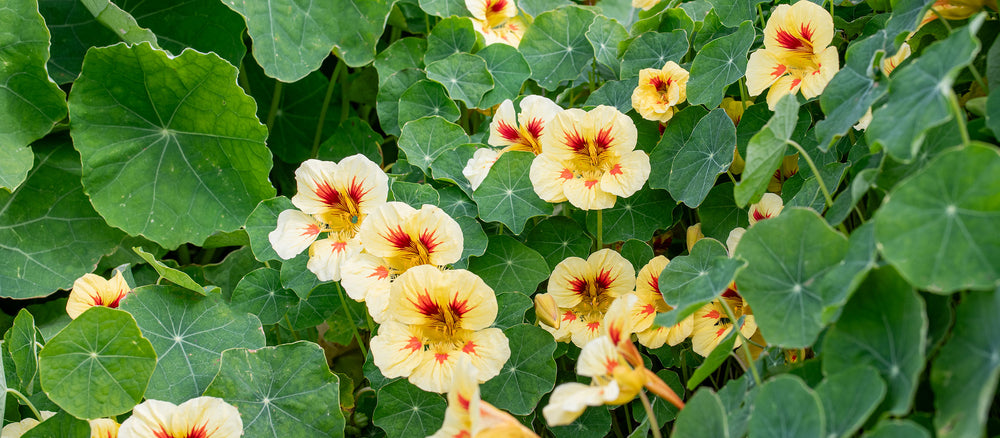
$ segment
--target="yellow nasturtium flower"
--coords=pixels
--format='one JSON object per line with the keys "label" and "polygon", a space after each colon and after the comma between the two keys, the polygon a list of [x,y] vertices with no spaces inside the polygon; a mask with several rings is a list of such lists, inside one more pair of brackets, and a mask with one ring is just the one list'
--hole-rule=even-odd
{"label": "yellow nasturtium flower", "polygon": [[468,358],[463,356],[456,365],[451,388],[448,393],[448,405],[442,426],[431,438],[536,438],[539,436],[527,428],[511,415],[481,400],[476,369]]}
{"label": "yellow nasturtium flower", "polygon": [[632,0],[632,7],[638,9],[647,10],[651,9],[658,4],[662,0]]}
{"label": "yellow nasturtium flower", "polygon": [[749,225],[752,226],[759,221],[775,217],[783,210],[783,202],[781,197],[772,193],[765,193],[759,202],[750,205],[748,214],[749,218]]}
{"label": "yellow nasturtium flower", "polygon": [[406,271],[392,283],[388,307],[391,319],[380,326],[378,333],[370,342],[374,363],[386,377],[408,377],[410,382],[426,391],[442,393],[451,389],[455,367],[460,357],[467,356],[477,371],[478,378],[483,382],[497,375],[510,355],[508,340],[500,329],[490,327],[496,319],[498,306],[494,292],[480,277],[466,270],[454,270],[442,271],[431,265],[421,265]]}
{"label": "yellow nasturtium flower", "polygon": [[635,293],[638,299],[632,311],[635,318],[634,328],[640,344],[652,349],[659,348],[666,343],[673,346],[683,342],[691,333],[693,325],[693,317],[689,316],[672,327],[664,327],[655,325],[654,320],[657,313],[667,312],[673,309],[664,300],[659,288],[659,277],[664,268],[669,264],[669,260],[663,255],[654,258],[641,269],[637,276]]}
{"label": "yellow nasturtium flower", "polygon": [[836,47],[829,46],[833,39],[834,29],[832,16],[822,7],[807,0],[800,0],[793,5],[780,5],[775,8],[764,29],[764,47],[751,54],[747,67],[746,82],[750,96],[757,96],[770,87],[766,101],[772,110],[783,96],[801,91],[806,98],[812,98],[821,94],[826,86],[839,69],[839,59]]}
{"label": "yellow nasturtium flower", "polygon": [[69,296],[66,309],[72,320],[91,307],[98,306],[117,308],[120,302],[131,290],[120,271],[116,271],[113,277],[109,281],[95,274],[86,274],[75,281]]}
{"label": "yellow nasturtium flower", "polygon": [[236,407],[219,398],[207,396],[203,396],[186,401],[180,405],[158,400],[148,400],[136,406],[133,410],[132,416],[124,421],[118,431],[118,438],[188,438],[192,437],[209,438],[237,438],[243,435],[243,423]]}
{"label": "yellow nasturtium flower", "polygon": [[91,438],[117,438],[120,425],[114,419],[108,418],[101,418],[97,419],[88,420],[91,430]]}
{"label": "yellow nasturtium flower", "polygon": [[497,43],[507,44],[516,48],[522,39],[525,29],[523,21],[517,16],[518,10],[513,0],[465,0],[466,7],[472,15],[474,27],[484,38],[486,45]]}
{"label": "yellow nasturtium flower", "polygon": [[541,138],[542,152],[532,163],[529,173],[536,195],[548,202],[562,202],[568,200],[573,206],[585,210],[599,210],[613,207],[618,196],[629,197],[641,188],[649,177],[650,169],[649,157],[641,150],[635,150],[637,131],[633,121],[614,107],[601,105],[588,112],[575,108],[560,112],[549,122],[546,135]]}
{"label": "yellow nasturtium flower", "polygon": [[930,9],[926,12],[918,26],[918,28],[940,17],[949,20],[960,20],[968,18],[974,15],[987,6],[996,11],[998,7],[996,0],[936,0]]}
{"label": "yellow nasturtium flower", "polygon": [[677,105],[686,100],[686,88],[690,73],[672,61],[668,61],[661,69],[649,68],[640,70],[638,86],[634,89],[631,100],[633,108],[645,119],[665,123],[670,120],[677,110]]}
{"label": "yellow nasturtium flower", "polygon": [[[704,357],[708,356],[715,348],[732,330],[735,321],[731,320],[726,312],[721,300],[725,300],[737,320],[745,315],[740,331],[746,338],[750,338],[757,330],[754,316],[750,313],[745,301],[735,290],[732,284],[729,289],[719,298],[704,306],[695,312],[692,334],[692,344],[694,352]],[[742,343],[742,339],[737,337],[733,348],[738,348]]]}

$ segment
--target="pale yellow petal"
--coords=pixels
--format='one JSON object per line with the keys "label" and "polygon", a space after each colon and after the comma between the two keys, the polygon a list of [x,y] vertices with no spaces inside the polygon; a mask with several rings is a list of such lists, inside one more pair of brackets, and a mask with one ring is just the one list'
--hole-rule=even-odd
{"label": "pale yellow petal", "polygon": [[730,258],[734,254],[739,243],[746,231],[747,230],[741,227],[738,227],[730,231],[726,241],[726,245]]}
{"label": "pale yellow petal", "polygon": [[631,263],[616,251],[606,248],[593,253],[588,257],[587,262],[590,266],[592,274],[607,295],[613,298],[629,293],[635,289],[635,270]]}
{"label": "pale yellow petal", "polygon": [[170,424],[173,433],[168,436],[184,436],[188,437],[201,436],[207,438],[237,438],[243,435],[243,424],[238,409],[234,406],[219,398],[207,396],[202,396],[186,401],[179,405],[171,418]]}
{"label": "pale yellow petal", "polygon": [[788,68],[772,53],[764,49],[759,49],[751,54],[747,65],[746,78],[746,85],[750,96],[757,96],[773,84],[779,79],[787,74]]}
{"label": "pale yellow petal", "polygon": [[382,258],[366,253],[356,253],[346,259],[341,267],[341,284],[349,296],[356,301],[366,301],[371,289],[381,289],[388,290],[391,279],[391,271],[386,261]]}
{"label": "pale yellow petal", "polygon": [[631,196],[643,187],[649,177],[651,170],[649,158],[645,151],[635,150],[622,155],[609,171],[602,176],[600,182],[600,188],[610,194],[626,198]]}
{"label": "pale yellow petal", "polygon": [[774,110],[779,100],[783,97],[789,94],[794,94],[798,92],[801,86],[801,79],[788,75],[790,76],[783,76],[771,86],[766,99],[769,109]]}
{"label": "pale yellow petal", "polygon": [[603,315],[594,311],[593,313],[581,314],[579,319],[570,324],[571,335],[571,339],[574,345],[582,348],[590,342],[605,334],[603,322]]}
{"label": "pale yellow petal", "polygon": [[573,308],[583,300],[583,296],[578,291],[581,283],[592,281],[594,275],[587,261],[578,257],[570,257],[565,259],[554,268],[549,280],[547,287],[547,292],[552,296],[556,303],[560,308],[569,309]]}
{"label": "pale yellow petal", "polygon": [[908,44],[904,42],[893,56],[884,58],[880,66],[882,73],[887,76],[890,75],[895,68],[912,54],[912,49]]}
{"label": "pale yellow petal", "polygon": [[352,255],[360,252],[360,245],[357,239],[342,240],[334,237],[331,237],[315,241],[310,247],[310,257],[306,267],[315,274],[320,281],[340,281],[342,264]]}
{"label": "pale yellow petal", "polygon": [[157,400],[147,400],[133,408],[132,415],[121,424],[118,433],[119,438],[158,438],[172,434],[172,420],[174,415],[178,410],[178,406],[168,402]]}
{"label": "pale yellow petal", "polygon": [[505,99],[498,107],[494,115],[490,125],[490,135],[487,142],[491,145],[496,146],[506,146],[517,143],[520,139],[520,133],[516,114],[513,103],[510,99]]}
{"label": "pale yellow petal", "polygon": [[765,193],[759,202],[750,205],[748,214],[749,218],[749,225],[752,226],[759,221],[775,217],[783,210],[783,202],[781,197],[772,193]]}
{"label": "pale yellow petal", "polygon": [[111,418],[101,418],[97,419],[88,420],[91,430],[91,438],[114,438],[118,437],[118,432],[121,425]]}
{"label": "pale yellow petal", "polygon": [[804,97],[811,98],[818,96],[822,93],[826,86],[839,70],[839,61],[837,47],[832,46],[827,48],[817,56],[817,68],[807,70],[802,78],[801,89]]}
{"label": "pale yellow petal", "polygon": [[547,202],[556,203],[567,201],[563,188],[566,182],[575,178],[574,173],[568,169],[565,165],[548,154],[542,153],[533,159],[529,172],[529,178],[536,194],[543,200]]}
{"label": "pale yellow petal", "polygon": [[379,369],[383,376],[389,378],[409,376],[418,365],[425,359],[428,354],[425,350],[426,341],[423,337],[420,329],[390,320],[380,325],[377,336],[373,337],[370,342],[370,349],[374,363]]}
{"label": "pale yellow petal", "polygon": [[616,345],[627,339],[630,339],[631,335],[635,330],[636,322],[632,311],[640,299],[634,293],[627,293],[616,298],[608,308],[607,312],[605,313],[603,323],[605,332],[610,340]]}
{"label": "pale yellow petal", "polygon": [[563,190],[567,199],[573,206],[585,211],[594,210],[601,210],[610,208],[614,206],[617,199],[615,195],[611,194],[601,188],[600,177],[592,177],[576,178],[568,180],[563,184]]}
{"label": "pale yellow petal", "polygon": [[500,155],[499,151],[487,148],[479,148],[474,153],[473,157],[468,160],[466,165],[462,171],[463,174],[470,183],[473,190],[477,189],[487,176],[489,171]]}
{"label": "pale yellow petal", "polygon": [[558,426],[570,424],[580,416],[588,406],[601,406],[608,400],[615,400],[619,394],[619,389],[615,382],[605,386],[594,386],[573,382],[558,385],[553,392],[548,403],[542,410],[543,415],[549,426]]}
{"label": "pale yellow petal", "polygon": [[393,282],[390,291],[390,304],[389,311],[395,319],[402,323],[425,326],[448,333],[459,329],[470,330],[477,330],[490,326],[495,320],[498,310],[496,298],[493,291],[480,277],[466,270],[455,270],[441,271],[431,265],[421,265],[406,271]]}

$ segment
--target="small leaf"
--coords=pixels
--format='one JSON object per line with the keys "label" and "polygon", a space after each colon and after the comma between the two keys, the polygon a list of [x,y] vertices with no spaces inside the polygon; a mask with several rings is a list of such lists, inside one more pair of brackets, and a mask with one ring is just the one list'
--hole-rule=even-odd
{"label": "small leaf", "polygon": [[530,297],[541,282],[548,278],[549,272],[544,259],[535,251],[514,239],[508,236],[500,235],[489,236],[489,242],[486,252],[480,257],[473,257],[469,263],[469,270],[478,275],[497,293],[506,292],[520,292]]}
{"label": "small leaf", "polygon": [[426,184],[420,184],[401,181],[394,181],[391,185],[391,191],[394,201],[403,202],[419,210],[423,204],[438,205],[440,201],[438,193],[434,188]]}
{"label": "small leaf", "polygon": [[625,79],[638,76],[641,69],[648,68],[661,69],[669,61],[680,63],[688,48],[687,32],[679,29],[669,33],[649,32],[642,34],[631,43],[622,56],[621,69],[621,78]]}
{"label": "small leaf", "polygon": [[633,109],[631,98],[633,92],[638,85],[638,78],[634,77],[620,81],[607,81],[599,88],[589,95],[586,102],[586,106],[593,106],[604,105],[613,106],[623,113],[627,113]]}
{"label": "small leaf", "polygon": [[931,438],[932,436],[928,431],[916,423],[910,420],[886,419],[879,422],[872,431],[864,434],[861,438]]}
{"label": "small leaf", "polygon": [[529,152],[511,151],[501,155],[491,168],[489,174],[475,191],[473,197],[479,207],[480,218],[485,221],[502,223],[516,234],[520,234],[524,229],[526,223],[531,217],[551,215],[553,209],[552,205],[540,199],[535,192],[528,171],[535,156]]}
{"label": "small leaf", "polygon": [[564,216],[554,216],[545,219],[540,222],[525,235],[525,244],[539,253],[546,261],[550,270],[565,259],[573,256],[586,259],[589,255],[594,241],[575,220]]}
{"label": "small leaf", "polygon": [[424,61],[427,65],[457,53],[472,52],[477,40],[477,34],[474,29],[472,21],[463,17],[448,17],[438,23],[427,37],[427,50],[424,55]]}
{"label": "small leaf", "polygon": [[646,265],[654,256],[653,248],[645,242],[634,239],[629,239],[622,244],[620,251],[621,255],[631,263],[636,272],[640,271],[642,267]]}
{"label": "small leaf", "polygon": [[[489,147],[482,144],[463,144],[451,150],[447,153],[439,155],[430,166],[434,179],[440,181],[445,181],[453,183],[467,195],[471,198],[474,192],[468,179],[463,173],[463,170],[477,149]],[[478,206],[476,210],[478,213]]]}
{"label": "small leaf", "polygon": [[715,109],[699,121],[687,142],[678,150],[671,167],[668,185],[671,196],[692,208],[697,208],[709,193],[719,175],[727,171],[733,160],[736,143],[736,130],[732,121],[723,109]]}
{"label": "small leaf", "polygon": [[741,181],[734,187],[734,195],[737,205],[744,206],[757,199],[765,192],[775,170],[779,167],[798,118],[798,103],[792,94],[781,99],[777,105],[774,114],[764,127],[750,139],[747,149],[745,168],[741,176]]}
{"label": "small leaf", "polygon": [[382,162],[382,154],[380,146],[384,140],[382,136],[373,129],[367,122],[356,117],[350,117],[343,121],[330,133],[330,137],[321,144],[318,151],[317,159],[338,162],[352,155],[360,154],[377,164]]}
{"label": "small leaf", "polygon": [[883,399],[886,393],[886,385],[874,368],[866,365],[860,365],[829,376],[819,385],[815,388],[817,393],[823,402],[826,423],[827,437],[836,438],[845,438],[853,436],[861,427]]}
{"label": "small leaf", "polygon": [[[672,210],[677,204],[666,191],[652,189],[645,187],[628,198],[618,198],[613,208],[602,210],[603,234],[604,243],[634,239],[646,241],[650,239],[657,230],[670,228],[673,224]],[[587,213],[587,228],[591,235],[596,235],[597,227],[597,213],[592,211]]]}
{"label": "small leaf", "polygon": [[526,324],[520,324],[503,330],[511,347],[511,355],[497,376],[481,385],[481,395],[484,400],[514,415],[527,415],[534,412],[542,397],[554,388],[557,371],[552,355],[556,348],[556,343],[551,334],[538,327]]}
{"label": "small leaf", "polygon": [[725,291],[738,272],[748,264],[744,261],[730,258],[726,249],[720,242],[710,238],[704,238],[697,242],[688,256],[675,257],[659,275],[658,284],[666,303],[674,307],[673,311],[657,315],[656,324],[667,327],[673,326],[705,305],[713,300]]}
{"label": "small leaf", "polygon": [[441,395],[423,391],[405,380],[398,380],[379,389],[377,398],[378,402],[373,415],[373,423],[381,429],[389,436],[430,436],[440,428],[448,404]]}
{"label": "small leaf", "polygon": [[312,289],[309,293],[307,298],[300,298],[294,305],[289,307],[286,315],[287,320],[281,325],[290,330],[303,330],[315,327],[330,317],[337,309],[340,304],[339,283],[324,283]]}
{"label": "small leaf", "polygon": [[678,415],[670,436],[676,438],[699,438],[703,437],[726,438],[730,437],[727,423],[726,412],[718,396],[709,387],[703,387],[688,401]]}
{"label": "small leaf", "polygon": [[463,1],[461,0],[419,0],[420,7],[428,14],[440,17],[449,17],[454,15],[461,16],[468,16],[470,15]]}
{"label": "small leaf", "polygon": [[322,283],[308,267],[309,256],[306,251],[289,260],[283,261],[280,270],[280,280],[283,287],[294,291],[297,297],[304,300],[310,296],[311,291]]}
{"label": "small leaf", "polygon": [[38,338],[33,316],[27,309],[21,309],[13,320],[13,325],[4,336],[4,349],[10,354],[18,381],[9,382],[23,394],[29,396],[35,393],[38,385],[38,346],[45,341]]}
{"label": "small leaf", "polygon": [[279,279],[279,271],[274,269],[265,267],[249,272],[237,285],[233,293],[231,302],[234,310],[254,314],[260,319],[262,324],[267,325],[275,324],[284,317],[288,307],[298,300],[293,291],[282,288]]}
{"label": "small leaf", "polygon": [[377,55],[373,63],[379,75],[379,86],[383,85],[387,78],[401,70],[411,68],[416,68],[420,69],[424,68],[423,57],[427,49],[427,40],[422,38],[412,37],[406,37],[395,41]]}
{"label": "small leaf", "polygon": [[[749,425],[750,437],[797,438],[821,438],[825,436],[825,421],[822,402],[815,392],[811,389],[798,377],[785,374],[774,378],[762,385],[755,399],[753,415],[751,416]],[[787,408],[794,405],[794,409]]]}
{"label": "small leaf", "polygon": [[532,76],[540,86],[548,90],[554,90],[561,82],[577,78],[592,62],[594,51],[586,36],[586,32],[595,18],[594,12],[580,7],[568,6],[539,14],[535,18],[535,22],[527,29],[519,46],[520,51],[531,68]]}
{"label": "small leaf", "polygon": [[752,22],[757,20],[757,16],[755,7],[761,3],[766,3],[766,0],[752,0],[740,1],[718,0],[708,0],[712,5],[722,24],[728,27],[735,27],[748,20]]}
{"label": "small leaf", "polygon": [[377,112],[381,128],[386,134],[400,136],[400,129],[398,125],[399,104],[402,94],[411,86],[421,80],[426,79],[426,75],[422,70],[414,68],[407,68],[394,73],[382,81],[376,98]]}
{"label": "small leaf", "polygon": [[408,123],[402,128],[402,132],[399,138],[399,149],[405,153],[407,158],[410,163],[420,168],[425,174],[429,174],[429,167],[438,156],[468,142],[469,138],[461,127],[450,122],[439,116],[431,116],[422,118]]}
{"label": "small leaf", "polygon": [[457,122],[461,115],[459,108],[449,96],[446,88],[440,84],[426,79],[418,81],[405,90],[399,97],[397,122],[400,128],[404,127],[407,123],[429,115],[439,117],[450,122]]}
{"label": "small leaf", "polygon": [[718,38],[709,42],[698,52],[693,61],[691,68],[690,81],[687,88],[687,99],[693,105],[704,104],[710,108],[716,107],[722,102],[726,88],[745,75],[747,64],[747,54],[755,38],[755,32],[752,22],[748,21],[742,23],[734,34]]}
{"label": "small leaf", "polygon": [[[519,292],[504,292],[497,294],[497,300],[499,311],[493,326],[505,330],[515,326],[525,323],[525,313],[534,306],[531,298],[524,294]],[[509,340],[511,335],[507,335]]]}
{"label": "small leaf", "polygon": [[426,71],[429,79],[444,85],[452,99],[459,100],[465,103],[466,107],[472,108],[477,107],[478,102],[482,99],[483,95],[494,87],[493,78],[488,69],[485,60],[479,56],[466,53],[457,53],[443,59],[427,64]]}
{"label": "small leaf", "polygon": [[[868,71],[859,71],[845,66],[830,81],[820,98],[820,103],[827,118],[816,124],[816,134],[820,142],[819,146],[824,152],[835,137],[844,135],[858,121],[887,90],[885,85],[876,83],[868,75]],[[864,59],[874,54],[875,47],[884,41],[884,34],[878,34],[852,44],[847,51],[848,60],[858,57]],[[865,66],[865,70],[870,69],[870,63]]]}
{"label": "small leaf", "polygon": [[505,44],[492,44],[475,54],[486,61],[488,70],[493,79],[494,87],[484,94],[478,105],[473,106],[480,108],[491,108],[506,99],[515,99],[520,93],[521,88],[531,74],[531,70],[523,55],[515,48]]}
{"label": "small leaf", "polygon": [[138,247],[133,247],[132,250],[153,267],[161,277],[189,290],[193,291],[202,295],[206,295],[204,288],[196,282],[187,274],[177,269],[172,268],[159,261],[151,254]]}

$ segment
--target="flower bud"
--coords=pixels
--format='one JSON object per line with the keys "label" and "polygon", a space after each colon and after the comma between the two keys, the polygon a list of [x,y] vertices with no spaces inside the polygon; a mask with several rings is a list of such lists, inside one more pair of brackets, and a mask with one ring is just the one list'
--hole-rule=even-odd
{"label": "flower bud", "polygon": [[690,254],[693,247],[697,241],[705,237],[702,231],[701,226],[701,222],[687,228],[686,236],[686,240],[687,248]]}
{"label": "flower bud", "polygon": [[534,298],[535,309],[537,320],[540,322],[556,329],[560,328],[559,310],[553,298],[550,294],[546,293],[547,294],[537,294]]}

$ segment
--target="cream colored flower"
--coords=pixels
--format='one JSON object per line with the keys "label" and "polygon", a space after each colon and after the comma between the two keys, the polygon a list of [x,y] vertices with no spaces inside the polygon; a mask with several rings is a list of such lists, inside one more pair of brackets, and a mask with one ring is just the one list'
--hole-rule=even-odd
{"label": "cream colored flower", "polygon": [[458,360],[453,377],[452,386],[448,393],[448,405],[442,427],[431,438],[449,438],[460,437],[477,438],[498,437],[521,438],[537,438],[537,435],[528,429],[512,416],[481,400],[476,369],[468,358],[464,356]]}
{"label": "cream colored flower", "polygon": [[513,0],[465,0],[466,7],[472,15],[471,19],[475,29],[483,35],[486,45],[500,42],[517,48],[525,30],[523,21],[517,17],[517,8]]}
{"label": "cream colored flower", "polygon": [[550,397],[549,402],[542,410],[543,416],[550,426],[557,426],[570,424],[580,416],[587,407],[607,404],[619,398],[620,389],[615,381],[601,387],[573,382],[561,384],[555,388]]}
{"label": "cream colored flower", "polygon": [[462,254],[464,239],[461,228],[455,220],[438,207],[431,205],[423,205],[419,211],[402,202],[388,202],[375,209],[362,225],[359,234],[363,249],[370,254],[384,258],[389,266],[401,273],[412,267],[427,264],[442,266],[459,261]]}
{"label": "cream colored flower", "polygon": [[750,205],[748,214],[749,218],[749,225],[752,226],[759,221],[775,217],[783,210],[783,202],[781,197],[772,193],[765,193],[759,202]]}
{"label": "cream colored flower", "polygon": [[287,260],[293,258],[312,245],[323,230],[323,224],[310,215],[294,209],[283,210],[279,215],[276,229],[269,233],[268,237],[272,247],[280,258]]}
{"label": "cream colored flower", "polygon": [[312,216],[325,225],[324,231],[341,234],[344,239],[353,237],[369,212],[386,201],[388,193],[388,178],[379,166],[362,155],[358,154],[344,159],[339,163],[315,160],[306,160],[296,171],[297,193],[292,199],[292,203],[303,212]]}
{"label": "cream colored flower", "polygon": [[75,281],[69,296],[66,309],[72,320],[91,307],[98,306],[117,308],[121,299],[131,291],[121,272],[117,271],[109,281],[95,274],[86,274]]}
{"label": "cream colored flower", "polygon": [[463,174],[469,181],[472,189],[476,190],[487,176],[489,171],[500,155],[500,151],[488,148],[479,148],[474,153],[473,158],[469,159],[466,165],[463,169]]}
{"label": "cream colored flower", "polygon": [[119,438],[235,438],[243,435],[243,425],[238,408],[217,397],[202,396],[187,401],[179,405],[159,400],[148,400],[136,406],[133,410],[132,416],[125,420],[118,431]]}
{"label": "cream colored flower", "polygon": [[315,274],[320,281],[337,281],[341,280],[341,268],[343,263],[353,254],[360,252],[360,243],[355,239],[341,240],[337,235],[316,241],[310,246],[309,259],[306,267]]}
{"label": "cream colored flower", "polygon": [[644,10],[648,10],[652,8],[660,2],[660,0],[632,0],[632,7]]}
{"label": "cream colored flower", "polygon": [[[26,418],[18,422],[11,423],[3,427],[0,431],[0,438],[18,438],[20,437],[29,430],[40,424],[40,420],[33,418]],[[40,411],[42,421],[43,421],[55,415],[55,412],[47,411]]]}
{"label": "cream colored flower", "polygon": [[661,69],[649,68],[640,70],[638,86],[634,90],[632,96],[632,106],[642,117],[648,120],[664,123],[670,120],[677,110],[675,106],[686,100],[686,88],[690,73],[672,61],[668,61]]}
{"label": "cream colored flower", "polygon": [[495,27],[488,27],[484,22],[473,19],[474,28],[484,37],[484,41],[486,45],[501,43],[517,48],[524,35],[526,28],[523,20],[519,17],[515,17],[508,20]]}
{"label": "cream colored flower", "polygon": [[[720,300],[725,300],[737,319],[745,315],[739,331],[748,339],[755,333],[757,328],[754,317],[749,311],[745,301],[731,287],[723,296],[702,307],[694,313],[694,320],[692,334],[692,341],[693,351],[705,358],[732,330],[734,323],[728,316]],[[742,339],[737,337],[733,348],[738,348],[742,343]]]}
{"label": "cream colored flower", "polygon": [[91,430],[91,438],[117,438],[120,425],[114,419],[108,418],[96,419],[88,420]]}
{"label": "cream colored flower", "polygon": [[690,336],[693,325],[693,318],[690,316],[673,326],[669,327],[657,326],[654,322],[656,314],[670,311],[674,308],[666,304],[660,291],[658,279],[661,273],[670,261],[664,256],[656,256],[640,270],[636,280],[636,294],[638,299],[632,311],[635,319],[635,328],[639,342],[646,347],[655,349],[660,347],[666,343],[673,346],[678,344]]}
{"label": "cream colored flower", "polygon": [[523,98],[520,103],[521,112],[515,115],[513,102],[508,99],[501,103],[491,122],[488,143],[494,146],[503,147],[507,150],[511,150],[531,152],[537,155],[541,153],[541,140],[547,132],[546,125],[563,109],[545,96],[530,95]]}
{"label": "cream colored flower", "polygon": [[387,320],[386,312],[388,305],[391,281],[398,273],[382,258],[365,253],[357,253],[344,262],[341,272],[341,285],[350,297],[355,300],[366,303],[369,313],[375,322],[381,324]]}
{"label": "cream colored flower", "polygon": [[773,174],[768,186],[768,191],[774,193],[780,193],[783,187],[783,183],[793,176],[798,173],[799,169],[798,163],[799,157],[798,153],[790,155],[783,156],[782,162],[778,170]]}

